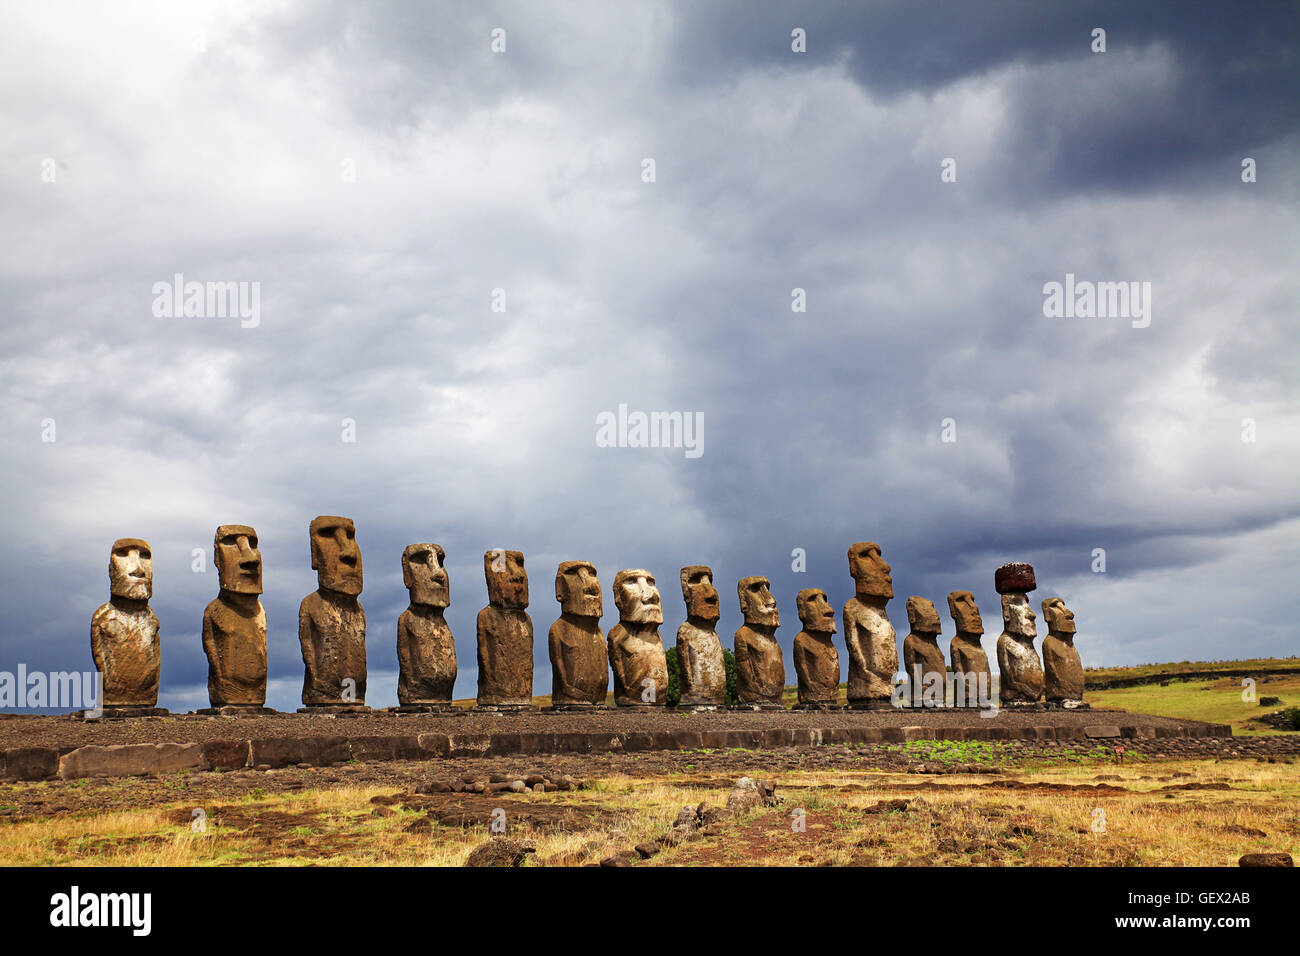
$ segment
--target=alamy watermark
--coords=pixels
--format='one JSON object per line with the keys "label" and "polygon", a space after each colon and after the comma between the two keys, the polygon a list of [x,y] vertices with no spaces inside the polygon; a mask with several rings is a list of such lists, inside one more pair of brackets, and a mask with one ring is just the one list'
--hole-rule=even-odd
{"label": "alamy watermark", "polygon": [[629,411],[626,403],[619,403],[617,413],[603,410],[596,415],[596,447],[645,448],[682,448],[686,458],[699,458],[703,453],[704,416],[702,412],[655,412]]}
{"label": "alamy watermark", "polygon": [[1064,283],[1053,281],[1045,283],[1042,290],[1044,296],[1043,315],[1050,318],[1129,318],[1133,328],[1147,328],[1152,320],[1152,294],[1150,281],[1106,281],[1076,280],[1074,273],[1067,273]]}
{"label": "alamy watermark", "polygon": [[172,282],[160,281],[152,285],[153,300],[152,313],[158,318],[239,318],[241,328],[257,328],[260,324],[260,281],[185,281],[184,274],[176,273]]}
{"label": "alamy watermark", "polygon": [[102,678],[98,671],[78,672],[49,672],[27,669],[26,665],[19,663],[16,672],[0,671],[0,710],[41,710],[56,709],[83,710],[86,718],[102,717]]}

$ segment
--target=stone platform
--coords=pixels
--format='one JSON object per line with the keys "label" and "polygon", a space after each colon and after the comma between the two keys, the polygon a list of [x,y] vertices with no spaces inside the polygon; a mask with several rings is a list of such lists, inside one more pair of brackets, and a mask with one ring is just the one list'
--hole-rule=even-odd
{"label": "stone platform", "polygon": [[587,713],[543,712],[485,714],[468,710],[456,716],[376,713],[359,715],[285,714],[231,717],[190,714],[127,720],[88,722],[66,716],[0,716],[0,778],[13,780],[140,775],[188,770],[231,770],[249,767],[318,766],[347,761],[436,760],[441,758],[562,753],[611,753],[656,750],[741,749],[896,743],[925,739],[992,741],[1029,740],[1092,740],[1119,745],[1123,740],[1165,737],[1232,737],[1230,726],[1107,710],[1028,712],[1003,711],[988,719],[976,712],[915,710],[818,712],[810,711],[696,713],[687,710],[625,713],[612,709]]}

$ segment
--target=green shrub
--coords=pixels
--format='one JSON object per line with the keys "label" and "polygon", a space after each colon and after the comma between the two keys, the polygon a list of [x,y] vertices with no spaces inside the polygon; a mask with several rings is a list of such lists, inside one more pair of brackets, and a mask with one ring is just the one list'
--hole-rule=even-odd
{"label": "green shrub", "polygon": [[724,662],[726,674],[726,694],[725,699],[727,706],[738,706],[737,688],[738,684],[736,660],[732,651],[724,648]]}
{"label": "green shrub", "polygon": [[673,647],[666,650],[666,659],[668,679],[668,687],[666,695],[666,705],[675,707],[680,701],[682,670],[677,648]]}

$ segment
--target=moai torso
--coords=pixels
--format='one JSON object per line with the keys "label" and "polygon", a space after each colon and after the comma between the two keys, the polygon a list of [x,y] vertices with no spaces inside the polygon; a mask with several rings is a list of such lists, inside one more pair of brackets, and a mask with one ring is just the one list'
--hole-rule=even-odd
{"label": "moai torso", "polygon": [[716,631],[719,609],[718,593],[712,582],[712,570],[706,566],[689,566],[681,569],[681,582],[688,618],[677,630],[676,644],[681,671],[680,706],[724,706],[726,699],[726,672],[723,648]]}
{"label": "moai torso", "polygon": [[152,593],[152,559],[149,544],[141,539],[123,538],[114,543],[110,559],[111,600],[93,613],[91,625],[91,646],[93,659],[102,679],[101,703],[105,706],[126,706],[153,707],[157,704],[160,670],[159,622],[148,603]]}
{"label": "moai torso", "polygon": [[399,665],[398,698],[401,706],[446,705],[451,703],[458,669],[453,635],[443,613],[449,604],[449,581],[445,566],[445,552],[437,543],[419,543],[407,546],[402,555],[403,580],[411,601],[398,620],[397,651]]}
{"label": "moai torso", "polygon": [[628,569],[617,572],[613,589],[621,620],[610,631],[608,637],[608,656],[613,679],[614,702],[619,706],[663,706],[667,704],[668,678],[665,651],[658,630],[662,617],[659,593],[653,575],[643,569]]}
{"label": "moai torso", "polygon": [[856,595],[845,604],[843,611],[843,626],[849,661],[847,684],[847,694],[850,704],[870,703],[885,705],[891,701],[894,676],[899,668],[896,633],[886,613],[886,605],[893,596],[889,565],[884,562],[879,546],[871,542],[860,542],[849,548],[850,573],[855,582]]}
{"label": "moai torso", "polygon": [[217,528],[214,543],[214,562],[219,574],[220,594],[205,608],[202,624],[202,641],[209,665],[208,690],[211,707],[262,707],[265,702],[267,675],[266,614],[257,596],[262,593],[262,563],[255,530],[248,526],[224,525]]}
{"label": "moai torso", "polygon": [[550,626],[548,641],[553,680],[552,706],[581,705],[601,706],[605,703],[609,685],[609,670],[605,637],[599,625],[604,606],[595,566],[583,561],[566,561],[558,566],[556,578],[556,595],[561,607],[561,616]]}
{"label": "moai torso", "polygon": [[313,568],[318,574],[318,590],[304,598],[299,609],[299,637],[304,666],[303,703],[306,707],[364,705],[367,673],[365,637],[366,625],[365,613],[357,598],[363,587],[361,554],[355,540],[355,528],[351,519],[334,516],[319,516],[311,522],[309,533]]}
{"label": "moai torso", "polygon": [[735,634],[734,642],[737,676],[737,699],[742,704],[780,704],[785,682],[785,671],[782,651],[774,635],[780,624],[777,604],[771,593],[769,580],[764,577],[745,577],[738,582],[738,594],[745,623]]}
{"label": "moai torso", "polygon": [[803,705],[837,705],[841,672],[838,652],[832,641],[836,629],[835,614],[824,591],[814,588],[800,590],[797,596],[797,609],[803,628],[794,640],[793,654],[798,686],[798,702]]}
{"label": "moai torso", "polygon": [[951,671],[961,679],[955,684],[953,706],[975,707],[981,706],[980,696],[991,695],[992,688],[990,664],[981,643],[983,631],[982,619],[972,593],[967,591],[954,591],[948,595],[949,608],[955,624],[956,634],[950,645]]}
{"label": "moai torso", "polygon": [[1042,602],[1042,608],[1049,630],[1043,642],[1043,661],[1045,673],[1045,696],[1048,701],[1077,703],[1082,702],[1085,679],[1081,658],[1074,644],[1076,627],[1073,612],[1068,609],[1060,598],[1048,598]]}
{"label": "moai torso", "polygon": [[1035,588],[1033,570],[1028,564],[1016,563],[1001,567],[995,574],[995,586],[1002,598],[1004,629],[997,641],[997,656],[1000,670],[999,693],[1001,702],[1020,704],[1037,702],[1043,696],[1044,676],[1041,663],[1033,644],[1036,633],[1036,617],[1028,604],[1027,593]]}
{"label": "moai torso", "polygon": [[485,553],[484,564],[490,604],[480,611],[477,619],[478,705],[482,707],[524,707],[532,705],[534,625],[525,609],[528,604],[528,584],[522,552],[494,550]]}

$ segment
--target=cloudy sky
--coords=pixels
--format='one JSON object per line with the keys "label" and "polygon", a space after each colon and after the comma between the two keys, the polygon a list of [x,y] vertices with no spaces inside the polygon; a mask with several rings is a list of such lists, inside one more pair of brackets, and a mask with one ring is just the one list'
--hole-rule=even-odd
{"label": "cloudy sky", "polygon": [[[1296,654],[1300,557],[1298,30],[1294,4],[786,3],[224,3],[12,4],[0,16],[0,428],[9,547],[1,551],[0,668],[90,669],[89,616],[108,596],[108,549],[122,535],[151,541],[163,645],[162,707],[207,705],[200,615],[218,589],[209,551],[218,523],[255,525],[264,557],[273,707],[296,708],[302,684],[296,606],[315,587],[306,528],[315,514],[353,516],[364,555],[371,705],[396,703],[395,621],[407,602],[398,560],[406,543],[435,540],[447,549],[462,697],[476,692],[474,617],[486,601],[481,554],[490,547],[522,549],[530,568],[538,692],[551,689],[546,644],[558,561],[593,561],[606,589],[606,630],[617,620],[609,590],[618,568],[647,567],[659,577],[669,646],[684,615],[677,570],[710,563],[722,593],[724,645],[740,622],[734,582],[753,573],[772,577],[787,650],[797,630],[795,591],[822,586],[837,606],[853,594],[845,554],[853,541],[877,540],[895,571],[894,625],[903,638],[908,594],[935,600],[950,638],[947,592],[973,590],[993,641],[1000,624],[992,571],[1011,559],[1034,563],[1042,597],[1060,594],[1075,612],[1087,665]],[[1066,277],[1151,284],[1150,326],[1121,317],[1045,317],[1043,287]],[[703,451],[597,446],[596,417],[619,407],[703,416]],[[156,317],[153,285],[185,280],[259,284],[257,325],[226,317]]]}

